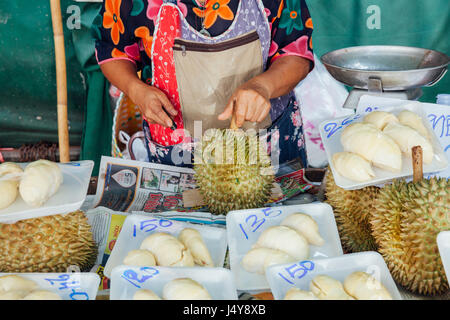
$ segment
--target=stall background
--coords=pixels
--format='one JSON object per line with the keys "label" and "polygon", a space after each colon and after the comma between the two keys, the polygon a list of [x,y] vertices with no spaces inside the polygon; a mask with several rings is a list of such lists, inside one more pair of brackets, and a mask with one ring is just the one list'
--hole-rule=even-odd
{"label": "stall background", "polygon": [[[25,143],[36,143],[42,140],[57,143],[56,98],[54,51],[49,0],[1,0],[0,8],[0,147],[18,147]],[[313,42],[315,54],[319,57],[328,51],[356,45],[401,45],[428,48],[450,54],[450,43],[447,38],[450,31],[450,2],[446,0],[339,0],[307,0],[314,24]],[[101,4],[61,0],[65,38],[68,79],[68,101],[70,144],[81,146],[81,159],[92,159],[96,161],[93,175],[97,175],[100,156],[111,154],[111,130],[113,113],[108,92],[109,85],[96,64],[91,26],[101,21],[97,15]],[[420,101],[435,102],[437,93],[450,93],[450,78],[447,74],[435,87],[426,88]]]}

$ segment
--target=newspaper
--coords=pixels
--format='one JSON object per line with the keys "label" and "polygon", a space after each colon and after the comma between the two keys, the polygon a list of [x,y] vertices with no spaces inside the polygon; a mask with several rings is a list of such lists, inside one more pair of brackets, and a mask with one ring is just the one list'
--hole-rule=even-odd
{"label": "newspaper", "polygon": [[[194,170],[188,168],[136,161],[103,156],[101,160],[96,196],[93,202],[94,207],[102,206],[120,212],[165,212],[169,211],[184,212],[208,212],[208,207],[200,206],[187,208],[183,206],[183,191],[197,188],[194,177]],[[267,205],[276,205],[294,196],[309,190],[313,185],[304,177],[304,169],[287,170],[276,170],[281,174],[275,178],[280,187],[281,194],[269,200]]]}
{"label": "newspaper", "polygon": [[[101,206],[109,208],[115,211],[124,212],[140,211],[147,212],[160,212],[174,210],[181,211],[190,210],[183,207],[182,198],[183,191],[196,188],[194,177],[194,171],[188,168],[164,165],[146,162],[135,161],[103,156],[101,160],[96,196],[94,202],[95,207]],[[195,211],[199,208],[193,208],[189,211]]]}

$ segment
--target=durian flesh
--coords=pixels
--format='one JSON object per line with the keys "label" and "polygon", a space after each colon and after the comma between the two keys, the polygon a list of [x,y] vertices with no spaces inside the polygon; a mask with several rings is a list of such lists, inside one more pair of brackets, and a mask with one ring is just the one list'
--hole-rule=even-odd
{"label": "durian flesh", "polygon": [[62,300],[61,296],[51,291],[45,290],[37,290],[30,293],[23,298],[23,300]]}
{"label": "durian flesh", "polygon": [[56,163],[46,160],[38,160],[27,165],[22,176],[19,186],[19,191],[22,198],[28,205],[35,207],[41,206],[52,196],[57,192],[63,180],[63,176],[60,168]]}
{"label": "durian flesh", "polygon": [[274,176],[269,157],[262,143],[254,132],[245,132],[241,130],[223,130],[211,129],[206,131],[200,144],[196,146],[194,162],[195,178],[201,194],[211,213],[218,214],[225,214],[232,210],[262,207],[269,200],[274,180]]}
{"label": "durian flesh", "polygon": [[399,119],[393,114],[388,112],[382,111],[373,111],[363,118],[364,122],[370,123],[376,126],[378,129],[383,130],[386,125],[390,123],[398,123]]}
{"label": "durian flesh", "polygon": [[414,129],[420,133],[420,134],[428,139],[430,139],[430,134],[429,130],[425,127],[422,120],[420,116],[413,112],[407,110],[403,110],[398,116],[398,118],[401,124],[408,126]]}
{"label": "durian flesh", "polygon": [[364,272],[358,271],[347,276],[344,282],[344,288],[347,293],[353,297],[358,300],[392,300],[392,297],[383,284],[372,276]]}
{"label": "durian flesh", "polygon": [[[0,210],[9,207],[16,199],[19,193],[18,188],[19,184],[19,180],[15,179],[9,180],[0,180]],[[0,178],[5,178],[10,175],[15,174],[21,174],[23,171],[20,166],[14,163],[8,162],[0,164]]]}
{"label": "durian flesh", "polygon": [[342,176],[349,179],[360,182],[371,180],[376,176],[372,169],[371,164],[368,160],[355,153],[349,152],[339,152],[332,155],[332,162],[336,171]]}
{"label": "durian flesh", "polygon": [[209,251],[199,231],[195,229],[191,228],[184,228],[178,236],[179,240],[189,249],[194,259],[194,263],[201,266],[213,267],[214,264]]}
{"label": "durian flesh", "polygon": [[179,278],[171,281],[166,284],[163,289],[163,299],[168,300],[210,300],[212,299],[209,293],[201,284],[194,280],[189,278]]}
{"label": "durian flesh", "polygon": [[316,221],[310,216],[306,214],[300,213],[293,213],[287,217],[282,221],[280,225],[289,227],[295,230],[299,233],[304,236],[309,243],[315,246],[322,246],[325,242],[321,236],[319,232],[319,227]]}
{"label": "durian flesh", "polygon": [[31,291],[37,288],[37,283],[33,281],[17,275],[7,275],[5,276],[1,276],[0,279],[0,291],[22,291],[26,292]]}
{"label": "durian flesh", "polygon": [[13,224],[0,224],[0,272],[66,272],[69,266],[77,266],[83,271],[88,271],[95,263],[97,256],[97,247],[94,240],[90,225],[85,214],[81,210],[63,215],[55,215],[19,221]]}
{"label": "durian flesh", "polygon": [[309,291],[305,291],[297,288],[292,288],[288,290],[285,295],[284,300],[319,300],[313,293]]}
{"label": "durian flesh", "polygon": [[241,262],[244,269],[248,272],[252,273],[265,274],[265,269],[272,265],[288,263],[296,261],[296,259],[285,252],[280,250],[273,249],[262,247],[258,247],[250,250],[245,254]]}
{"label": "durian flesh", "polygon": [[148,289],[140,289],[135,292],[133,296],[133,300],[161,300],[161,298],[156,294],[152,291]]}
{"label": "durian flesh", "polygon": [[172,266],[189,267],[194,266],[194,259],[189,249],[185,247],[183,243],[178,240],[177,238],[170,234],[166,233],[157,232],[147,237],[141,244],[140,249],[148,250],[155,256],[157,265],[162,266]]}
{"label": "durian flesh", "polygon": [[310,289],[313,294],[321,300],[355,300],[346,293],[343,286],[341,282],[326,275],[319,275],[314,277],[310,284]]}
{"label": "durian flesh", "polygon": [[124,266],[125,265],[136,266],[154,266],[156,265],[156,261],[154,256],[150,251],[146,250],[141,250],[137,249],[139,250],[131,250],[127,255],[123,261]]}
{"label": "durian flesh", "polygon": [[427,138],[423,136],[417,131],[408,126],[398,123],[396,124],[390,124],[386,126],[383,130],[383,132],[393,139],[397,143],[401,150],[407,157],[411,158],[412,154],[411,150],[415,146],[421,146],[423,153],[423,162],[426,164],[430,164],[433,160],[434,155],[433,146]]}
{"label": "durian flesh", "polygon": [[387,135],[380,130],[375,125],[368,123],[353,123],[346,127],[341,134],[341,141],[344,151],[356,153],[357,154],[369,161],[375,166],[387,170],[394,172],[398,172],[401,171],[402,165],[402,155],[399,146]]}
{"label": "durian flesh", "polygon": [[260,247],[273,249],[283,251],[294,258],[298,260],[306,260],[309,256],[309,245],[306,238],[293,229],[285,226],[272,226],[263,231],[256,242],[253,247],[258,248]]}

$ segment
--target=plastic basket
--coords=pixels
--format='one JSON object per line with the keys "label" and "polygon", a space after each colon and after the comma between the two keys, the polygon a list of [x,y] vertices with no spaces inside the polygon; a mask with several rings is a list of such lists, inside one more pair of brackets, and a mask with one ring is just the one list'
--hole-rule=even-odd
{"label": "plastic basket", "polygon": [[130,137],[136,133],[143,130],[142,123],[143,119],[139,109],[137,105],[133,103],[129,97],[122,93],[117,101],[117,102],[114,114],[112,130],[112,157],[124,158],[122,151],[127,147],[119,140],[119,132],[122,131],[126,132]]}

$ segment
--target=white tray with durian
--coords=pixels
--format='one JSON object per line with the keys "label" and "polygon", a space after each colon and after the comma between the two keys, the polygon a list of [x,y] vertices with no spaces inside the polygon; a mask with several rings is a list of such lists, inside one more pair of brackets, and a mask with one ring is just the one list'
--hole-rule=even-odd
{"label": "white tray with durian", "polygon": [[21,220],[34,218],[56,214],[62,214],[78,210],[84,202],[86,197],[94,162],[90,160],[66,163],[57,163],[47,160],[39,160],[29,163],[17,163],[7,162],[0,164],[0,223],[12,223]]}
{"label": "white tray with durian", "polygon": [[305,261],[272,266],[268,268],[266,273],[274,299],[279,300],[402,300],[401,296],[382,256],[376,252],[360,252],[327,259],[313,259]]}
{"label": "white tray with durian", "polygon": [[450,230],[448,231],[442,231],[438,234],[437,238],[437,242],[438,248],[444,269],[447,277],[447,281],[448,281],[450,285]]}
{"label": "white tray with durian", "polygon": [[150,267],[144,267],[120,265],[116,267],[112,270],[110,295],[110,300],[237,300],[237,293],[230,270],[223,268],[204,268],[162,267],[158,266]]}
{"label": "white tray with durian", "polygon": [[448,168],[448,160],[443,149],[432,128],[420,103],[406,103],[405,105],[380,108],[369,108],[363,113],[358,113],[351,116],[324,121],[320,126],[320,133],[336,185],[347,190],[354,190],[373,185],[383,184],[393,179],[411,177],[413,173],[411,150],[413,146],[421,146],[423,151],[423,174],[439,172]]}
{"label": "white tray with durian", "polygon": [[100,282],[100,277],[95,273],[89,273],[71,272],[69,273],[21,273],[17,274],[9,273],[0,273],[0,300],[95,300]]}
{"label": "white tray with durian", "polygon": [[226,229],[179,221],[157,218],[152,216],[133,214],[126,218],[120,233],[105,267],[104,274],[110,278],[114,267],[121,265],[149,267],[153,266],[172,267],[196,267],[200,268],[223,267],[227,248]]}
{"label": "white tray with durian", "polygon": [[269,289],[269,284],[265,276],[265,270],[272,265],[300,261],[313,258],[318,259],[338,256],[343,254],[340,240],[332,208],[326,203],[312,203],[303,205],[281,206],[255,209],[232,211],[227,214],[227,228],[230,265],[238,290],[257,291]]}

